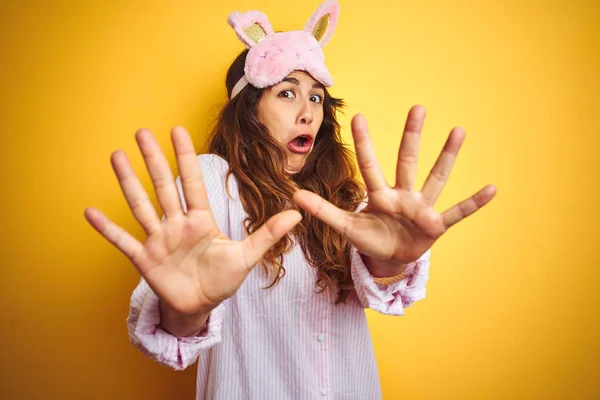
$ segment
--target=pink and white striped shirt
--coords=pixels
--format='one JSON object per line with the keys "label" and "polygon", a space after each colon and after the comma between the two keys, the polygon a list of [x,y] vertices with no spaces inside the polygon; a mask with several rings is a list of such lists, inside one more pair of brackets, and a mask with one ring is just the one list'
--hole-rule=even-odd
{"label": "pink and white striped shirt", "polygon": [[[132,294],[127,322],[131,343],[152,359],[176,370],[184,369],[198,360],[196,399],[258,399],[263,400],[306,399],[381,399],[381,389],[376,361],[364,310],[366,306],[386,315],[404,315],[404,308],[425,297],[429,265],[430,250],[406,269],[406,278],[386,286],[375,283],[356,249],[352,248],[351,272],[355,288],[345,303],[335,307],[333,297],[328,290],[321,293],[315,293],[316,271],[307,261],[300,246],[296,245],[282,260],[287,273],[271,291],[261,289],[269,284],[260,265],[254,268],[237,292],[212,311],[205,327],[197,337],[176,337],[160,328],[158,299],[143,278]],[[216,155],[204,154],[198,156],[214,217],[221,231],[233,240],[243,240],[246,236],[242,221],[247,215],[241,204],[236,180],[233,175],[228,182],[233,201],[225,192],[225,175],[228,169],[227,161]],[[186,210],[179,176],[176,180],[184,210]]]}

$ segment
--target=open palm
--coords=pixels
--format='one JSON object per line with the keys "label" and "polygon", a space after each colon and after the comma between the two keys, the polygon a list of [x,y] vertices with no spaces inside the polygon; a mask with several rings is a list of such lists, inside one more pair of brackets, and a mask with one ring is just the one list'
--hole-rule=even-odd
{"label": "open palm", "polygon": [[172,130],[171,137],[176,154],[187,212],[184,213],[176,185],[168,163],[154,137],[150,131],[144,129],[136,131],[136,138],[156,191],[158,201],[164,213],[164,218],[160,220],[147,194],[134,172],[124,151],[117,151],[112,154],[111,161],[125,197],[135,217],[147,235],[145,243],[141,243],[126,231],[109,220],[101,211],[90,207],[85,210],[84,216],[94,228],[128,257],[159,298],[181,313],[190,315],[209,311],[236,292],[248,274],[269,248],[276,243],[300,221],[301,214],[294,210],[284,211],[272,217],[262,227],[242,241],[232,241],[220,232],[210,209],[201,169],[189,134],[180,126]]}
{"label": "open palm", "polygon": [[352,119],[352,130],[359,166],[367,188],[368,198],[368,205],[358,213],[350,212],[340,209],[314,193],[304,190],[295,193],[294,198],[297,204],[341,233],[362,253],[373,258],[407,264],[416,260],[428,250],[438,238],[452,226],[480,209],[494,197],[496,190],[494,185],[488,185],[469,198],[457,204],[440,215],[433,208],[447,180],[465,136],[464,131],[458,127],[452,130],[443,149],[420,192],[414,189],[421,132],[425,116],[425,109],[421,106],[413,106],[409,112],[399,150],[395,186],[391,188],[387,183],[376,157],[373,145],[370,139],[365,119],[360,113]]}

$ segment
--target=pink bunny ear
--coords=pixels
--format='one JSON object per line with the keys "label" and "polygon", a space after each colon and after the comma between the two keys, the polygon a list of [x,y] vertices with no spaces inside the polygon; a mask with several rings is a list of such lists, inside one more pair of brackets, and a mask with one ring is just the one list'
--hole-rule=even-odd
{"label": "pink bunny ear", "polygon": [[322,48],[328,43],[337,25],[340,9],[339,3],[335,0],[327,0],[318,7],[305,26],[304,31],[309,32],[320,44]]}
{"label": "pink bunny ear", "polygon": [[252,47],[267,36],[273,34],[274,32],[270,23],[266,15],[259,11],[249,11],[244,13],[234,12],[230,14],[227,21],[234,30],[239,38],[248,49]]}

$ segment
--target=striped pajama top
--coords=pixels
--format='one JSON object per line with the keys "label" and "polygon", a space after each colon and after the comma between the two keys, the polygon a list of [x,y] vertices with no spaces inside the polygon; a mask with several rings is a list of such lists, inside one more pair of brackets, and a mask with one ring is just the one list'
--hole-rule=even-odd
{"label": "striped pajama top", "polygon": [[[364,310],[368,307],[384,314],[398,316],[404,315],[404,308],[425,297],[429,266],[430,249],[418,260],[408,265],[404,279],[386,286],[375,283],[355,247],[351,248],[351,272],[355,288],[344,304],[334,305],[335,299],[328,290],[316,294],[316,269],[309,264],[297,243],[291,252],[284,254],[283,263],[287,273],[273,289],[262,289],[272,282],[266,278],[261,264],[254,268],[236,293],[212,311],[205,327],[198,336],[184,337],[173,336],[161,328],[157,297],[142,277],[132,295],[127,323],[130,342],[152,360],[176,370],[183,370],[198,360],[196,388],[196,399],[241,400],[304,400],[381,399],[381,389],[376,361]],[[228,183],[233,200],[227,194],[224,181],[229,166],[223,158],[213,154],[201,154],[197,158],[202,170],[212,212],[221,231],[232,240],[242,240],[247,236],[242,222],[247,215],[241,204],[235,175],[231,176]],[[176,181],[184,211],[186,207],[179,176]]]}

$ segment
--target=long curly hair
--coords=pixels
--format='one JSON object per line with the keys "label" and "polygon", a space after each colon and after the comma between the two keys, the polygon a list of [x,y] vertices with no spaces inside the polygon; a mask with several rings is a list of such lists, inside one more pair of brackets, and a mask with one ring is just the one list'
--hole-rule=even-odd
{"label": "long curly hair", "polygon": [[263,90],[247,85],[234,99],[230,99],[233,86],[243,76],[246,57],[248,53],[247,48],[237,57],[228,70],[226,81],[229,101],[224,106],[208,139],[208,152],[224,158],[230,164],[226,179],[232,174],[237,178],[241,202],[248,216],[243,222],[246,232],[250,234],[258,229],[272,216],[286,209],[297,209],[304,218],[294,229],[266,252],[262,264],[267,277],[274,271],[274,277],[267,289],[274,287],[285,275],[286,271],[282,263],[284,254],[293,248],[293,241],[290,235],[295,235],[309,263],[317,270],[317,293],[329,289],[336,298],[335,305],[343,303],[354,288],[350,271],[350,249],[348,240],[328,225],[298,207],[292,200],[293,193],[300,188],[314,192],[343,210],[355,211],[364,199],[365,194],[364,185],[358,180],[355,153],[342,143],[339,124],[336,119],[336,112],[341,111],[345,104],[343,100],[330,96],[326,89],[323,102],[324,118],[315,140],[313,149],[301,171],[290,176],[283,170],[287,164],[287,156],[284,149],[258,119],[258,106]]}

